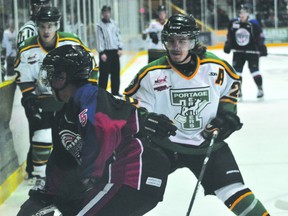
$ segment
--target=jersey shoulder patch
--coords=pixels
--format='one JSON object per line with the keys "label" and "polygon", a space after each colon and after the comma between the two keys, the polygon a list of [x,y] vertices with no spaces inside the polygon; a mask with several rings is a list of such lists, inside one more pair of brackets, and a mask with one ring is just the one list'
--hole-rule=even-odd
{"label": "jersey shoulder patch", "polygon": [[200,64],[213,63],[220,65],[225,68],[225,70],[228,74],[231,77],[236,80],[239,80],[240,78],[239,76],[231,65],[225,60],[220,58],[214,54],[210,52],[206,52],[203,58],[203,59],[200,60]]}

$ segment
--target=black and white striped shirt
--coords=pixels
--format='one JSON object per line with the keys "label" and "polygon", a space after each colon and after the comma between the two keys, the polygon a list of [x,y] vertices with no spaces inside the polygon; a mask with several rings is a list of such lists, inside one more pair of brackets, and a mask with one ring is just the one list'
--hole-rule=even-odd
{"label": "black and white striped shirt", "polygon": [[17,40],[17,48],[19,47],[22,42],[31,37],[35,35],[38,35],[38,33],[36,25],[34,21],[30,20],[24,24],[25,25],[21,27],[18,33]]}
{"label": "black and white striped shirt", "polygon": [[117,50],[122,49],[122,44],[121,40],[120,31],[115,21],[111,19],[110,20],[109,22],[103,22],[101,19],[100,23],[97,24],[96,34],[97,42],[97,50],[100,54],[101,53],[105,50]]}

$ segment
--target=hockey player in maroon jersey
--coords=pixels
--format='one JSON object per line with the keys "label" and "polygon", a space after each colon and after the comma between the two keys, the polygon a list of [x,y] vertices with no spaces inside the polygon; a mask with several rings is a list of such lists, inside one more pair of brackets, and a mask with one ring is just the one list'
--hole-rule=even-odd
{"label": "hockey player in maroon jersey", "polygon": [[[250,20],[249,17],[249,12],[248,8],[242,5],[238,18],[231,21],[228,27],[227,41],[225,42],[224,51],[226,53],[230,53],[231,49],[233,50],[233,66],[240,77],[240,81],[242,82],[242,74],[244,65],[247,60],[248,66],[255,83],[256,83],[258,89],[257,98],[261,98],[264,96],[263,87],[263,81],[262,76],[259,69],[259,56],[267,56],[267,49],[264,43],[265,39],[262,29],[256,19]],[[242,97],[242,90],[240,93],[240,97]]]}
{"label": "hockey player in maroon jersey", "polygon": [[[43,62],[41,73],[41,83],[47,87],[51,86],[57,99],[65,103],[64,108],[56,113],[52,131],[54,147],[47,165],[45,187],[37,190],[30,190],[30,197],[22,206],[18,216],[41,215],[49,215],[48,211],[54,208],[49,205],[56,205],[63,215],[132,216],[142,215],[155,207],[162,198],[166,184],[170,166],[169,160],[160,148],[151,144],[149,140],[157,137],[167,137],[175,134],[176,127],[166,116],[153,113],[148,113],[143,109],[138,108],[125,101],[114,98],[111,94],[95,85],[89,84],[88,79],[92,69],[92,59],[88,52],[81,46],[75,45],[64,45],[49,52]],[[42,214],[45,210],[47,214]]]}
{"label": "hockey player in maroon jersey", "polygon": [[141,69],[124,93],[128,97],[136,98],[139,102],[138,106],[143,106],[150,112],[154,112],[165,115],[174,121],[177,128],[176,135],[155,143],[163,148],[169,157],[172,165],[172,171],[185,167],[189,168],[198,179],[212,134],[216,130],[220,131],[217,138],[201,183],[207,195],[216,195],[235,215],[264,216],[269,215],[265,208],[252,192],[244,183],[240,170],[230,149],[225,140],[234,132],[241,129],[242,125],[237,114],[237,95],[239,88],[239,77],[231,66],[224,60],[207,51],[205,47],[198,40],[199,29],[193,16],[186,16],[177,13],[169,18],[162,32],[162,41],[167,50],[167,55],[149,64]]}

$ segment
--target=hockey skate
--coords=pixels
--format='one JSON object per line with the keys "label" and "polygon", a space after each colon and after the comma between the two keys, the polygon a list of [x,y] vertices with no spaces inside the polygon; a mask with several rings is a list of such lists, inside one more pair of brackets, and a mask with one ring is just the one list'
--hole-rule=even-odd
{"label": "hockey skate", "polygon": [[262,98],[264,95],[263,89],[258,89],[257,98]]}

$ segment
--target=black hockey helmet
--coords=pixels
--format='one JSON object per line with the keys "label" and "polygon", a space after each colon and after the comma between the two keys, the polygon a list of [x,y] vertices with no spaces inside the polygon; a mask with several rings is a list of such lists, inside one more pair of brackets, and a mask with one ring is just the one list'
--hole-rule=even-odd
{"label": "black hockey helmet", "polygon": [[111,11],[111,7],[106,5],[104,5],[101,10],[102,13],[106,11],[112,12]]}
{"label": "black hockey helmet", "polygon": [[41,69],[41,74],[42,84],[46,85],[54,79],[61,78],[63,71],[66,75],[66,82],[70,83],[72,82],[76,84],[85,81],[87,81],[93,68],[93,58],[91,54],[83,47],[79,45],[65,45],[56,48],[48,53],[44,59]]}
{"label": "black hockey helmet", "polygon": [[51,0],[30,0],[30,2],[31,6],[35,5],[39,6],[40,5],[44,5],[52,3],[51,2]]}
{"label": "black hockey helmet", "polygon": [[169,51],[167,46],[168,44],[169,39],[176,37],[184,38],[190,40],[190,47],[188,48],[191,52],[199,43],[198,38],[199,32],[200,32],[195,19],[192,15],[188,16],[180,14],[177,14],[170,17],[164,26],[164,27],[161,33],[161,40],[164,45],[164,46],[167,51],[167,52],[169,56]]}
{"label": "black hockey helmet", "polygon": [[35,16],[41,7],[50,6],[52,5],[51,0],[30,0],[31,11],[31,15],[34,16]]}
{"label": "black hockey helmet", "polygon": [[166,12],[166,7],[163,5],[159,5],[157,9],[157,12],[164,11]]}
{"label": "black hockey helmet", "polygon": [[243,4],[241,4],[239,12],[245,12],[250,13],[250,10],[247,5]]}
{"label": "black hockey helmet", "polygon": [[55,7],[50,6],[46,7],[41,7],[41,8],[36,15],[36,22],[59,22],[61,18],[61,14],[57,8]]}
{"label": "black hockey helmet", "polygon": [[196,23],[195,19],[192,15],[188,16],[180,14],[176,14],[176,15],[171,16],[168,20],[163,29],[161,35],[162,42],[168,41],[167,40],[169,36],[171,36],[176,35],[188,37],[190,39],[194,39],[198,40],[198,36],[200,31]]}
{"label": "black hockey helmet", "polygon": [[60,27],[60,24],[61,14],[57,8],[56,7],[48,6],[46,7],[41,7],[39,11],[37,13],[35,17],[37,27],[41,22],[55,22],[57,27],[57,31]]}

